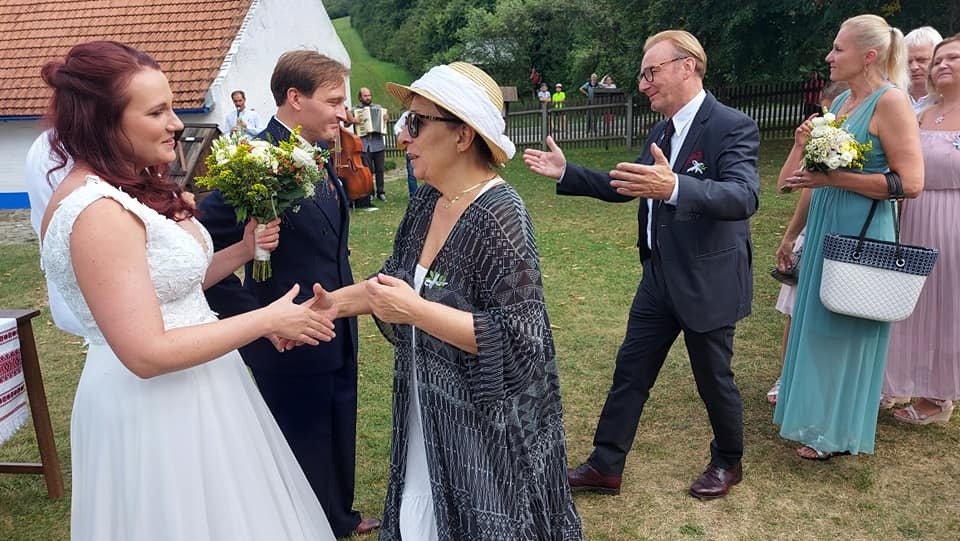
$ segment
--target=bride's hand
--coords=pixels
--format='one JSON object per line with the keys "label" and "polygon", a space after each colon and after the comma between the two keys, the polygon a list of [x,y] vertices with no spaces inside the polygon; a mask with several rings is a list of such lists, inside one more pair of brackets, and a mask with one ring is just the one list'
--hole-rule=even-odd
{"label": "bride's hand", "polygon": [[272,326],[272,333],[281,338],[311,345],[317,345],[320,341],[328,342],[335,337],[334,325],[332,321],[322,313],[313,310],[309,302],[299,305],[293,302],[299,290],[299,285],[295,284],[287,294],[270,304],[267,308]]}
{"label": "bride's hand", "polygon": [[[328,292],[324,290],[320,284],[317,283],[313,285],[314,296],[300,305],[310,308],[328,319],[332,322],[338,317],[338,311],[332,295]],[[267,337],[278,351],[283,352],[304,345],[304,342],[280,337],[276,335],[271,335]]]}
{"label": "bride's hand", "polygon": [[255,246],[271,252],[277,248],[279,244],[280,220],[276,219],[267,223],[265,229],[259,233],[254,232],[259,222],[254,219],[250,219],[244,229],[243,237],[242,241],[247,249],[251,260],[255,254]]}

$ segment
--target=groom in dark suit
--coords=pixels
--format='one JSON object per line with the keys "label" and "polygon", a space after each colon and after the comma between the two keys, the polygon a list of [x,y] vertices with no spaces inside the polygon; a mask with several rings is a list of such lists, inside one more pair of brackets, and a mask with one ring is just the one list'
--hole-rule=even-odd
{"label": "groom in dark suit", "polygon": [[[260,339],[239,350],[251,370],[260,391],[317,496],[337,537],[372,531],[379,526],[379,519],[363,518],[353,509],[356,435],[358,334],[356,317],[336,320],[336,338],[316,346],[302,346],[280,353],[268,339]],[[330,161],[324,179],[317,184],[314,197],[303,200],[296,211],[288,210],[281,216],[280,245],[271,255],[272,277],[263,283],[250,279],[253,263],[247,263],[243,285],[233,274],[206,291],[210,306],[223,318],[264,306],[279,298],[296,283],[300,284],[298,303],[310,298],[314,282],[331,291],[354,283],[348,257],[349,201]],[[313,51],[301,50],[284,53],[277,62],[271,80],[271,89],[279,110],[258,138],[276,143],[289,139],[292,130],[299,126],[299,134],[305,141],[323,146],[334,137],[344,116],[345,80],[350,71],[340,63]],[[211,234],[217,249],[234,243],[242,236],[243,224],[237,224],[235,211],[216,191],[199,203],[199,217]]]}
{"label": "groom in dark suit", "polygon": [[748,219],[758,208],[759,180],[757,166],[759,135],[755,122],[742,113],[723,105],[702,89],[707,57],[696,37],[685,31],[671,30],[656,34],[646,41],[638,85],[651,101],[651,108],[667,117],[651,130],[641,156],[635,163],[621,163],[608,173],[594,172],[566,161],[561,150],[548,138],[549,151],[527,150],[523,160],[534,172],[560,180],[556,192],[565,195],[584,195],[611,202],[624,202],[640,197],[638,246],[644,272],[629,314],[625,339],[618,352],[613,380],[594,437],[594,452],[584,464],[567,472],[572,490],[619,494],[626,457],[634,440],[643,407],[671,346],[682,330],[698,391],[705,404],[714,433],[710,464],[688,491],[695,497],[707,500],[724,496],[742,477],[741,459],[743,452],[742,403],[731,368],[735,323],[750,313],[752,295],[751,246]]}

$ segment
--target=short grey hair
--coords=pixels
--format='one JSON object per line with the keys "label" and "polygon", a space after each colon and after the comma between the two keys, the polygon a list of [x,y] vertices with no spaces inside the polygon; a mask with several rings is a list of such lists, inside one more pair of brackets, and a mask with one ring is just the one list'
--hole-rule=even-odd
{"label": "short grey hair", "polygon": [[943,39],[941,35],[937,30],[930,26],[922,26],[911,31],[904,37],[904,41],[907,48],[926,45],[934,46],[939,43]]}

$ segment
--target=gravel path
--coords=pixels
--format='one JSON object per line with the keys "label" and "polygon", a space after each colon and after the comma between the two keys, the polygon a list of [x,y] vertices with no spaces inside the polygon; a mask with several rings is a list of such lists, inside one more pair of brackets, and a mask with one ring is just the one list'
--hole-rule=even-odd
{"label": "gravel path", "polygon": [[11,244],[32,242],[36,242],[37,239],[30,224],[30,210],[0,210],[0,244]]}

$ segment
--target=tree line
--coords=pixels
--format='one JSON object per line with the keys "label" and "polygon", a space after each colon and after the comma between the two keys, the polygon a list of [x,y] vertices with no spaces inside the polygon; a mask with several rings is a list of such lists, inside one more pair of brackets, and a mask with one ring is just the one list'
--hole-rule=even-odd
{"label": "tree line", "polygon": [[348,16],[372,56],[395,63],[418,75],[435,64],[464,60],[483,66],[501,85],[529,89],[531,68],[536,68],[551,88],[558,81],[568,87],[581,85],[591,73],[610,74],[621,88],[636,92],[635,79],[646,37],[669,27],[686,29],[698,37],[708,54],[707,84],[711,86],[803,79],[811,70],[827,75],[824,58],[843,19],[862,13],[877,13],[906,33],[919,26],[931,25],[946,37],[960,32],[960,2],[956,0],[367,0],[329,0],[324,2],[330,17]]}

